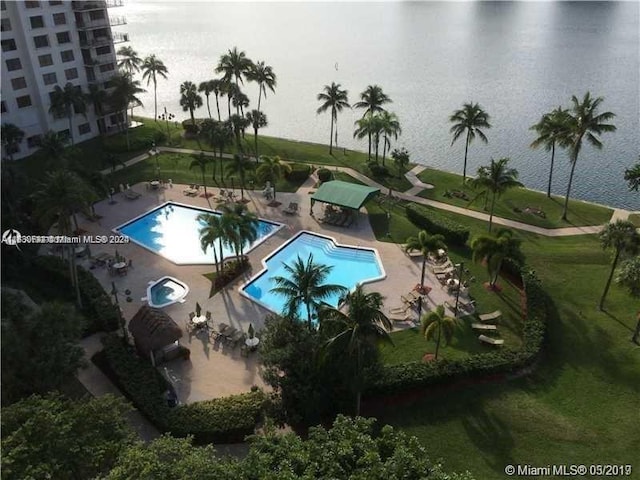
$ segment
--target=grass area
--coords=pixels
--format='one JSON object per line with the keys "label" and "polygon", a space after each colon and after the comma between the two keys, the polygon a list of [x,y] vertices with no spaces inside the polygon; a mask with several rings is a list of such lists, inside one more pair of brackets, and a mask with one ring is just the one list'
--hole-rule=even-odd
{"label": "grass area", "polygon": [[335,171],[334,170],[333,175],[334,180],[338,180],[342,181],[356,184],[361,185],[365,185],[364,183],[348,174],[340,171]]}
{"label": "grass area", "polygon": [[[612,214],[612,209],[605,207],[570,199],[568,221],[561,220],[564,201],[564,197],[554,196],[550,199],[543,193],[523,188],[515,188],[506,192],[496,200],[494,215],[546,228],[555,228],[571,226],[599,225],[608,222]],[[456,174],[430,169],[426,169],[418,175],[421,180],[427,183],[433,184],[435,188],[423,190],[418,196],[478,211],[483,211],[484,199],[477,199],[470,206],[469,202],[477,196],[478,192],[474,190],[468,185],[462,186],[462,176]],[[457,191],[466,193],[467,199],[443,196],[447,192]],[[526,208],[538,209],[544,212],[544,218],[536,213],[526,213]],[[520,209],[519,213],[513,209]]]}
{"label": "grass area", "polygon": [[640,227],[640,214],[630,214],[628,218],[635,226]]}

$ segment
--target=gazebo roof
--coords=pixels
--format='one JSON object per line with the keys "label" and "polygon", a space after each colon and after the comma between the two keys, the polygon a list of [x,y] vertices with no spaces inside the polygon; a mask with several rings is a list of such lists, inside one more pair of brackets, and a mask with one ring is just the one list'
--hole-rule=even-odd
{"label": "gazebo roof", "polygon": [[137,347],[141,354],[147,355],[154,351],[170,344],[182,337],[183,333],[179,326],[175,323],[171,317],[161,310],[144,305],[130,320],[128,328],[134,338]]}
{"label": "gazebo roof", "polygon": [[337,180],[333,180],[322,184],[318,190],[311,196],[312,206],[315,201],[326,203],[356,210],[360,209],[364,203],[376,194],[380,193],[380,189]]}

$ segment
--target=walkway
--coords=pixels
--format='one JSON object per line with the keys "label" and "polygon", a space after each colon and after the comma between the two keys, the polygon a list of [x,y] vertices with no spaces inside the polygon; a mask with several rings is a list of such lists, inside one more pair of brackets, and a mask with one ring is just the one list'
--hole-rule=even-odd
{"label": "walkway", "polygon": [[[418,165],[404,175],[413,186],[405,192],[393,192],[392,194],[398,198],[408,201],[488,222],[490,216],[485,213],[416,196],[421,190],[433,188],[433,186],[422,182],[417,175],[424,170],[426,166]],[[558,237],[579,235],[596,234],[603,230],[603,225],[591,226],[570,227],[551,229],[536,226],[500,217],[494,216],[492,220],[494,224],[529,232],[548,237]],[[391,193],[391,190],[352,168],[317,164],[338,171],[345,173],[372,187],[380,188],[382,192],[387,191]],[[195,154],[202,153],[206,156],[215,156],[214,152],[161,146],[156,148],[158,153],[165,152],[189,154]],[[125,162],[125,166],[127,167],[144,160],[156,152],[150,151]],[[614,209],[611,221],[619,219],[626,219],[632,212],[621,209]],[[106,169],[100,172],[107,175],[112,169]],[[232,154],[223,154],[223,158],[232,158]],[[125,167],[119,166],[116,171]]]}

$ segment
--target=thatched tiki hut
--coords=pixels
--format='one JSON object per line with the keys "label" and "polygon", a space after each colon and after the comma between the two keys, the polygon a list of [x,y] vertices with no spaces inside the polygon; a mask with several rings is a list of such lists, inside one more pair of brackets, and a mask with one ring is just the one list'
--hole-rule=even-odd
{"label": "thatched tiki hut", "polygon": [[138,311],[130,321],[128,328],[134,340],[135,345],[140,355],[148,357],[154,366],[158,363],[163,361],[167,361],[182,355],[188,358],[189,353],[188,349],[178,344],[178,340],[182,337],[183,333],[177,324],[173,321],[171,317],[161,310],[149,307],[145,305]]}

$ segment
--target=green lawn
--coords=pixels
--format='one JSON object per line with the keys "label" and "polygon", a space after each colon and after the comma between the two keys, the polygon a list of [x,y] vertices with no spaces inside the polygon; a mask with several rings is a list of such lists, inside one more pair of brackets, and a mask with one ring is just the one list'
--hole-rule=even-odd
{"label": "green lawn", "polygon": [[628,219],[632,222],[635,226],[640,227],[640,214],[631,214]]}
{"label": "green lawn", "polygon": [[[613,212],[610,208],[570,199],[568,221],[561,220],[564,201],[564,197],[554,196],[550,199],[543,193],[523,188],[515,188],[506,192],[496,200],[494,215],[546,228],[556,228],[570,226],[599,225],[608,222]],[[462,176],[456,174],[430,169],[426,169],[418,175],[421,180],[427,183],[433,184],[435,188],[423,190],[418,196],[483,212],[484,200],[479,198],[470,204],[470,201],[479,194],[468,185],[462,186]],[[469,200],[453,196],[449,197],[443,195],[448,191],[457,191],[464,192]],[[544,211],[544,218],[537,214],[525,212],[525,208],[538,209]],[[518,212],[513,209],[522,210]]]}

